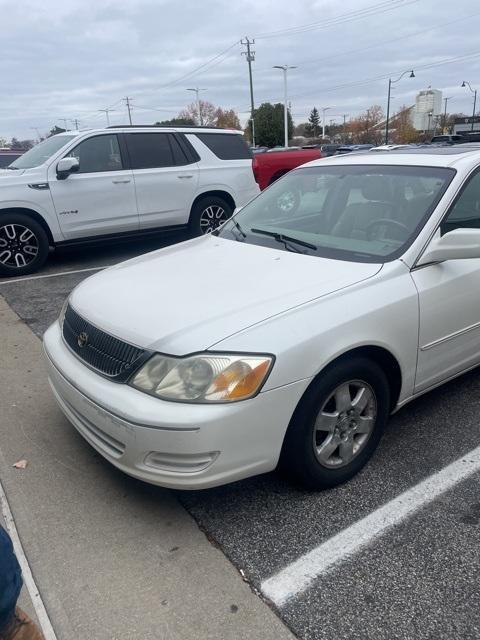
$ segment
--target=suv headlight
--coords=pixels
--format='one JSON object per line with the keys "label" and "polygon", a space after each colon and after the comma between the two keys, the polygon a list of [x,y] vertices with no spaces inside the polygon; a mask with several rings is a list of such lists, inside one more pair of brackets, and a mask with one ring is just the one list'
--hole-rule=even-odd
{"label": "suv headlight", "polygon": [[182,358],[172,357],[159,354],[152,356],[132,378],[130,385],[140,390],[165,400],[199,403],[222,403],[243,400],[251,397],[258,392],[268,376],[274,360],[273,356],[242,354],[204,353]]}

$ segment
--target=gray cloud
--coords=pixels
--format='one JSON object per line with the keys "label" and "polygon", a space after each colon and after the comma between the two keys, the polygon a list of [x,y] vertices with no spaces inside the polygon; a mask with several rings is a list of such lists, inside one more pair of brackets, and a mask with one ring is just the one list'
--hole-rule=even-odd
{"label": "gray cloud", "polygon": [[[46,131],[62,118],[78,118],[84,126],[103,126],[105,116],[97,110],[113,104],[112,123],[126,122],[126,110],[120,99],[127,95],[133,97],[135,123],[148,123],[176,115],[192,98],[185,88],[197,85],[207,89],[203,95],[212,102],[239,110],[244,121],[248,115],[249,103],[247,66],[239,43],[198,73],[179,79],[226,49],[245,35],[253,36],[329,19],[378,4],[381,0],[295,0],[238,0],[233,3],[217,0],[175,2],[171,0],[43,0],[0,1],[2,32],[0,51],[0,76],[2,80],[2,99],[0,103],[0,137],[32,137],[31,126]],[[295,121],[305,120],[312,106],[332,106],[327,118],[340,119],[340,113],[353,115],[375,103],[385,105],[388,78],[414,67],[417,78],[405,78],[395,86],[392,103],[393,110],[413,102],[417,91],[430,85],[452,97],[448,110],[472,113],[472,95],[459,86],[464,78],[480,88],[480,47],[478,41],[480,10],[477,0],[459,0],[454,4],[428,0],[403,0],[404,6],[364,18],[319,29],[256,39],[254,71],[255,102],[283,100],[283,87],[280,72],[271,68],[275,64],[298,65],[289,75],[289,94]],[[427,68],[449,58],[464,56],[475,51],[479,56]]]}

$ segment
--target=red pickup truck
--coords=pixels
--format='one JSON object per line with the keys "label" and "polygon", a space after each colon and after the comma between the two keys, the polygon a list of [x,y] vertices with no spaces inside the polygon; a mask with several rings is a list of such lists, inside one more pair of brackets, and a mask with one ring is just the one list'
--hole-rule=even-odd
{"label": "red pickup truck", "polygon": [[262,191],[276,180],[286,173],[295,168],[310,161],[321,158],[322,154],[320,148],[312,148],[308,149],[296,149],[275,151],[255,154],[253,160],[253,170],[257,183]]}

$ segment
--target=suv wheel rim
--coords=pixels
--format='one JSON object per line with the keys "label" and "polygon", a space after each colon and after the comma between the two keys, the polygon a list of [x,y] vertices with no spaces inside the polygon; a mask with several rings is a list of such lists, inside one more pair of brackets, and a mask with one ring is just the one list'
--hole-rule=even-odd
{"label": "suv wheel rim", "polygon": [[17,268],[27,267],[37,256],[39,249],[39,242],[37,237],[33,231],[29,228],[19,224],[8,224],[0,227],[0,264],[5,266]]}
{"label": "suv wheel rim", "polygon": [[211,233],[228,219],[228,215],[224,208],[218,205],[212,205],[205,208],[202,212],[200,218],[200,229],[203,234],[207,234]]}
{"label": "suv wheel rim", "polygon": [[365,447],[374,429],[377,415],[377,405],[375,393],[371,386],[366,382],[358,380],[353,380],[342,383],[331,393],[319,412],[316,418],[313,431],[313,442],[314,452],[319,463],[324,467],[331,468],[337,468],[345,466],[352,462]]}

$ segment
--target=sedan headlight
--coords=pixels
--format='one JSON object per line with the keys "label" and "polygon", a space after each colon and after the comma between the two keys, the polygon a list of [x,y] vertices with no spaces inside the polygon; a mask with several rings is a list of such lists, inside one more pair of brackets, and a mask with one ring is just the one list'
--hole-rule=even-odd
{"label": "sedan headlight", "polygon": [[69,296],[67,296],[62,306],[59,316],[58,321],[63,332],[63,327],[65,316],[69,301]]}
{"label": "sedan headlight", "polygon": [[249,398],[257,393],[266,379],[273,363],[273,357],[265,355],[206,353],[180,358],[156,354],[138,371],[130,382],[133,387],[162,399],[167,400],[201,403],[233,402]]}

